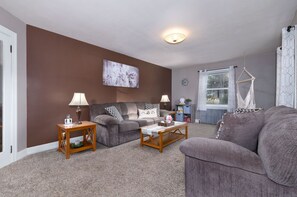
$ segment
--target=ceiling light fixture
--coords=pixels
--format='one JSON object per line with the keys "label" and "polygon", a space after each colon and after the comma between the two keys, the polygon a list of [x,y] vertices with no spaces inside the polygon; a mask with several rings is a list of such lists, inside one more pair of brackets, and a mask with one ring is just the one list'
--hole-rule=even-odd
{"label": "ceiling light fixture", "polygon": [[165,35],[164,40],[169,43],[172,44],[177,44],[185,40],[186,36],[185,34],[181,33],[172,33]]}

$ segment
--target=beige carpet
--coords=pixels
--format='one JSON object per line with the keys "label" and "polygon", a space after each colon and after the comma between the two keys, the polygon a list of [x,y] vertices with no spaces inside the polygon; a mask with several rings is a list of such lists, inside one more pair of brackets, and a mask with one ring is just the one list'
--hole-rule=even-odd
{"label": "beige carpet", "polygon": [[[164,152],[161,155],[158,150],[148,147],[140,147],[139,140],[137,140],[115,147],[109,149],[99,144],[96,152],[88,151],[71,155],[70,159],[66,160],[64,155],[54,150],[36,154],[29,156],[6,167],[0,169],[0,196],[34,196],[38,197],[49,196],[101,196],[107,197],[112,196],[136,196],[147,197],[184,196],[184,156],[179,150],[180,141],[164,148]],[[202,137],[215,137],[214,126],[201,124],[190,124],[189,129],[189,137],[197,136]]]}

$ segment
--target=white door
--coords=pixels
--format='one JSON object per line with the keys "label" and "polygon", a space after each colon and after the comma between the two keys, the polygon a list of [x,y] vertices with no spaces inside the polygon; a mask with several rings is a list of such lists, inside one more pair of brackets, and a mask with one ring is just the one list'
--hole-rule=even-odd
{"label": "white door", "polygon": [[14,128],[13,124],[16,124],[16,121],[11,120],[17,115],[13,116],[14,109],[16,108],[13,102],[15,95],[13,95],[14,89],[14,81],[12,73],[13,71],[13,64],[12,48],[14,44],[14,40],[15,34],[9,30],[1,26],[0,27],[0,168],[7,165],[13,161],[12,147],[13,143]]}

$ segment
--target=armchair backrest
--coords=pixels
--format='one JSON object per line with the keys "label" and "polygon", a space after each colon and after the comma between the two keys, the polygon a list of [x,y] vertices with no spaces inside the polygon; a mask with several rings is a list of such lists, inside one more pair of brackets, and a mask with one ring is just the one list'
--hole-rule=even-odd
{"label": "armchair backrest", "polygon": [[265,123],[259,135],[258,144],[258,153],[263,163],[263,165],[269,178],[278,183],[287,186],[297,186],[297,119],[297,110],[295,109],[283,106],[276,107],[269,108],[265,113]]}

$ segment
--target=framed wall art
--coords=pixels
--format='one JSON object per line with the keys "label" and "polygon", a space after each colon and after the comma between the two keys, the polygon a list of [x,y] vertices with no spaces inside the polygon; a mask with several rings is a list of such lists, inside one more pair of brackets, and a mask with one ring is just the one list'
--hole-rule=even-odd
{"label": "framed wall art", "polygon": [[103,85],[110,86],[122,87],[135,88],[139,88],[139,69],[136,67],[116,62],[108,60],[103,60]]}

